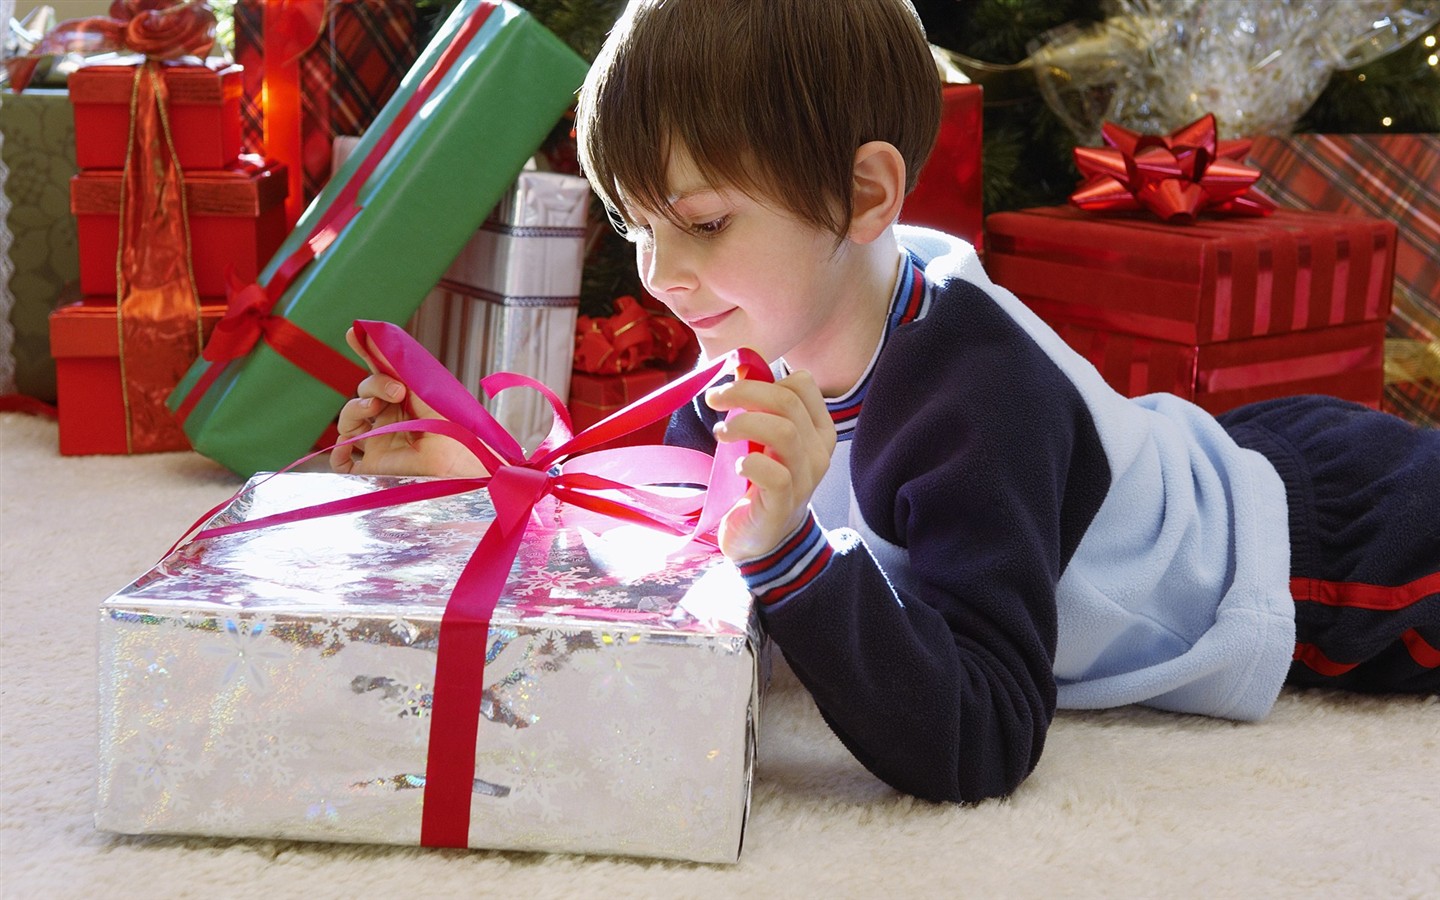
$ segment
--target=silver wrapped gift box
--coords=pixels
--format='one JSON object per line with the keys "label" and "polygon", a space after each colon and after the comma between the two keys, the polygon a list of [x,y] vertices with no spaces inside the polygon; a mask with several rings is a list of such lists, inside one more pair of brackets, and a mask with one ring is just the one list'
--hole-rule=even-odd
{"label": "silver wrapped gift box", "polygon": [[[100,610],[100,711],[97,828],[124,833],[179,833],[352,842],[419,844],[438,628],[450,590],[494,514],[484,490],[467,494],[190,541],[103,603]],[[468,840],[470,847],[653,856],[708,862],[736,861],[748,810],[759,697],[759,639],[749,595],[731,563],[703,548],[658,556],[654,532],[614,522],[547,498],[536,508],[489,628]],[[293,472],[255,480],[211,521],[222,525],[367,492],[405,480]]]}
{"label": "silver wrapped gift box", "polygon": [[[582,272],[590,187],[584,178],[555,173],[524,171],[424,301],[411,321],[409,331],[475,395],[483,399],[479,380],[493,372],[506,371],[529,375],[553,390],[563,402],[568,396]],[[508,391],[484,402],[488,410],[528,451],[538,445],[550,428],[551,411],[541,396],[533,391]]]}

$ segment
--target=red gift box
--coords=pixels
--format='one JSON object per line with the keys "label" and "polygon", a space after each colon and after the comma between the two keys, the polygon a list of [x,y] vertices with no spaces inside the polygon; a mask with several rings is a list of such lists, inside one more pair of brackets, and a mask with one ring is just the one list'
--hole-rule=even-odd
{"label": "red gift box", "polygon": [[[206,66],[163,64],[163,79],[169,94],[167,114],[177,160],[182,169],[223,169],[234,163],[241,150],[241,67],[218,61]],[[130,129],[130,107],[137,70],[135,66],[92,65],[75,70],[69,77],[69,95],[74,108],[77,165],[81,170],[124,168]]]}
{"label": "red gift box", "polygon": [[234,6],[235,60],[244,67],[242,115],[245,150],[282,161],[291,167],[291,193],[287,206],[291,223],[324,186],[331,175],[333,138],[364,133],[416,60],[420,49],[415,4],[380,0],[241,0]]}
{"label": "red gift box", "polygon": [[[686,370],[675,371],[647,366],[617,375],[599,375],[576,371],[572,372],[568,405],[574,429],[577,433],[666,384]],[[663,443],[668,420],[663,418],[657,422],[608,443],[606,447],[629,446]]]}
{"label": "red gift box", "polygon": [[1099,215],[1064,206],[994,214],[987,219],[987,267],[995,282],[1011,290],[1101,370],[1111,386],[1130,396],[1161,389],[1195,399],[1214,413],[1244,402],[1297,393],[1332,393],[1374,406],[1379,405],[1383,322],[1389,313],[1396,233],[1393,223],[1377,219],[1285,210],[1260,218],[1203,218],[1192,225],[1167,225],[1144,213]]}
{"label": "red gift box", "polygon": [[942,89],[943,117],[935,146],[920,173],[915,187],[904,201],[901,217],[903,223],[934,228],[970,242],[978,250],[982,247],[983,231],[982,134],[982,87],[970,84],[947,84]]}
{"label": "red gift box", "polygon": [[[122,390],[116,305],[112,302],[93,299],[59,308],[50,317],[51,352],[56,361],[60,451],[62,455],[117,454],[128,453],[126,395]],[[200,307],[201,324],[205,339],[226,311],[224,304],[210,304]],[[166,434],[174,434],[173,442],[147,449],[158,450],[186,450],[191,448],[178,426]],[[161,392],[151,413],[157,416],[170,417]]]}
{"label": "red gift box", "polygon": [[[185,173],[186,216],[190,233],[191,262],[198,294],[205,297],[224,297],[227,291],[227,271],[246,283],[252,283],[286,236],[283,202],[288,187],[284,165],[272,164],[262,168],[246,167]],[[122,177],[120,171],[84,171],[71,180],[71,209],[76,218],[80,257],[80,285],[84,295],[113,297],[117,292],[116,269]]]}
{"label": "red gift box", "polygon": [[1199,345],[1188,345],[1095,329],[1072,323],[1055,324],[1055,331],[1094,366],[1108,383],[1129,397],[1158,392],[1174,393],[1215,414],[1249,402],[1294,394],[1321,393],[1377,407],[1383,380],[1383,322],[1371,321],[1279,335]]}

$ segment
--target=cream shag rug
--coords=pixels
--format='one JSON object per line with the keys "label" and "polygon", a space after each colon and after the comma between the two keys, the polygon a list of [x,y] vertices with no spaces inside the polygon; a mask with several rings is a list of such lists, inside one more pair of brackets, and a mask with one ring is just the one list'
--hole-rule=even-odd
{"label": "cream shag rug", "polygon": [[1267,722],[1242,725],[1133,708],[1059,715],[1038,770],[1011,799],[968,807],[934,805],[899,796],[861,769],[833,737],[792,675],[780,667],[762,712],[757,775],[744,851],[738,866],[711,866],[634,859],[179,837],[124,837],[93,829],[96,754],[96,606],[148,568],[199,514],[230,496],[240,480],[192,452],[130,457],[59,457],[54,423],[7,413],[0,416],[0,669],[0,894],[4,897],[610,897],[911,897],[1440,897],[1440,702],[1433,698],[1381,698],[1286,690]]}

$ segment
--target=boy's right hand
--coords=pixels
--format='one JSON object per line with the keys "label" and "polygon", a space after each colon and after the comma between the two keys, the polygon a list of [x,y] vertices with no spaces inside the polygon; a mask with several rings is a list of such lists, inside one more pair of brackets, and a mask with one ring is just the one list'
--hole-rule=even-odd
{"label": "boy's right hand", "polygon": [[[414,475],[456,477],[476,477],[488,474],[480,462],[457,442],[445,436],[423,432],[395,432],[364,439],[355,443],[338,446],[331,451],[330,464],[333,471],[345,474],[381,475]],[[372,373],[359,384],[356,397],[346,402],[339,415],[338,429],[341,440],[358,437],[377,427],[414,418],[444,418],[419,397],[409,393],[404,383],[383,373],[378,361],[384,359],[372,345],[362,346],[353,328],[346,332],[346,341],[365,362]]]}

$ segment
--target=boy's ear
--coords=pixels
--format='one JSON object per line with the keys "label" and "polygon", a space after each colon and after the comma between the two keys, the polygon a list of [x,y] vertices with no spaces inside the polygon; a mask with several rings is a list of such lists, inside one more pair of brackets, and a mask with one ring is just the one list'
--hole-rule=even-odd
{"label": "boy's ear", "polygon": [[847,236],[858,243],[869,243],[878,237],[897,220],[903,203],[906,173],[904,160],[897,148],[885,141],[872,141],[864,144],[856,151],[852,181],[852,215]]}

